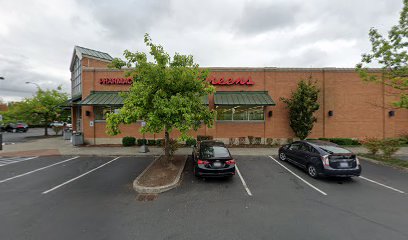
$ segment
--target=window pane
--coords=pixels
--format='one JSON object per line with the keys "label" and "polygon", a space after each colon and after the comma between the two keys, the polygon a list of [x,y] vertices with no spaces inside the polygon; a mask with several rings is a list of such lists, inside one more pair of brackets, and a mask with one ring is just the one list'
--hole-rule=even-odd
{"label": "window pane", "polygon": [[106,120],[106,114],[111,112],[111,108],[109,107],[94,107],[95,120]]}
{"label": "window pane", "polygon": [[232,109],[230,108],[217,108],[217,120],[232,120]]}
{"label": "window pane", "polygon": [[241,108],[237,107],[239,108],[235,108],[235,112],[233,116],[233,120],[248,120],[248,115],[247,115],[248,113],[246,108]]}
{"label": "window pane", "polygon": [[248,110],[249,118],[249,120],[264,120],[264,110],[262,106],[258,107],[256,107]]}

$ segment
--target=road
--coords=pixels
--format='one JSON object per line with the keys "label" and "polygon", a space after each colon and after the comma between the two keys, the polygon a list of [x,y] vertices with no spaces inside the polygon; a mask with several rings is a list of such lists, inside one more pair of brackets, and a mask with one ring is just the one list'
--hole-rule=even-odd
{"label": "road", "polygon": [[[315,180],[308,177],[306,173],[286,162],[275,161],[276,156],[240,156],[236,158],[242,179],[238,175],[230,179],[197,179],[192,174],[190,161],[186,166],[181,184],[178,188],[155,196],[137,195],[132,188],[132,182],[146,167],[152,160],[152,156],[124,157],[107,156],[103,157],[66,156],[34,157],[30,158],[0,158],[0,231],[3,239],[122,239],[287,239],[394,239],[408,239],[408,173],[363,161],[363,178],[343,179],[335,178]],[[152,201],[139,201],[145,199],[156,199]],[[244,181],[248,189],[244,188]]]}

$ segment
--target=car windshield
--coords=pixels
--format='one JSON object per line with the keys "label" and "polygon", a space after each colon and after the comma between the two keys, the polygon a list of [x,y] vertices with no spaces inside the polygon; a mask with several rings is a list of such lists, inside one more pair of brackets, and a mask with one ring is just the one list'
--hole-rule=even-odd
{"label": "car windshield", "polygon": [[345,154],[352,153],[348,150],[340,147],[335,146],[331,146],[328,145],[324,146],[320,146],[321,149],[331,154]]}
{"label": "car windshield", "polygon": [[228,151],[225,147],[219,146],[203,146],[201,149],[201,156],[203,159],[220,158],[229,158],[230,156],[229,152]]}

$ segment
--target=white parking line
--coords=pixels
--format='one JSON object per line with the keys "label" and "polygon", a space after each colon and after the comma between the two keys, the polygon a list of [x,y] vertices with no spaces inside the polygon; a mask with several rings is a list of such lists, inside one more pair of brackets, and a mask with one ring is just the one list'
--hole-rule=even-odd
{"label": "white parking line", "polygon": [[371,179],[365,178],[367,177],[360,176],[358,177],[365,180],[379,185],[392,190],[398,192],[402,194],[405,194],[405,192],[400,190],[386,185],[375,181]]}
{"label": "white parking line", "polygon": [[25,158],[21,157],[5,158],[1,158],[0,161],[0,167],[15,163],[21,162],[34,159],[38,158],[38,156],[34,156],[36,157],[31,157]]}
{"label": "white parking line", "polygon": [[98,169],[115,161],[121,157],[117,157],[91,170],[80,175],[65,182],[50,189],[43,192],[42,193],[42,194],[46,194],[55,190],[63,186],[80,178],[92,172],[97,170]]}
{"label": "white parking line", "polygon": [[244,187],[246,191],[249,196],[252,196],[252,194],[246,183],[241,174],[237,165],[235,166],[236,168],[236,170],[239,176]]}
{"label": "white parking line", "polygon": [[313,185],[308,182],[296,174],[288,168],[281,163],[279,162],[271,156],[268,156],[272,159],[277,163],[288,171],[296,177],[305,183],[309,186],[317,191],[323,195],[327,196],[327,193],[326,193]]}
{"label": "white parking line", "polygon": [[47,166],[30,171],[22,174],[11,177],[6,179],[0,180],[0,183],[3,183],[20,177],[28,175],[32,173],[40,171],[51,167],[54,166],[70,161],[75,159],[79,157],[80,156],[77,156],[66,160],[55,163]]}

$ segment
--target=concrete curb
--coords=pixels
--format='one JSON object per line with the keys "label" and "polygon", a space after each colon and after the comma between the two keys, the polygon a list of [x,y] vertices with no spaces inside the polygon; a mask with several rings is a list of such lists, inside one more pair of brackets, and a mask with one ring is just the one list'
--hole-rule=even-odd
{"label": "concrete curb", "polygon": [[181,175],[184,169],[188,156],[185,156],[184,159],[182,166],[179,170],[175,179],[172,183],[163,186],[153,187],[147,187],[139,185],[139,180],[149,169],[156,161],[158,161],[161,155],[153,161],[134,181],[133,184],[133,189],[139,193],[148,193],[155,194],[164,192],[172,189],[178,186],[181,179]]}
{"label": "concrete curb", "polygon": [[375,164],[385,166],[396,169],[401,170],[407,172],[408,172],[408,168],[403,167],[399,166],[396,166],[384,163],[384,162],[369,158],[361,156],[357,154],[358,158]]}

